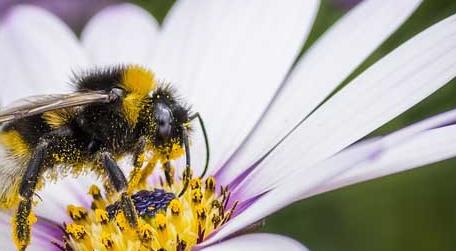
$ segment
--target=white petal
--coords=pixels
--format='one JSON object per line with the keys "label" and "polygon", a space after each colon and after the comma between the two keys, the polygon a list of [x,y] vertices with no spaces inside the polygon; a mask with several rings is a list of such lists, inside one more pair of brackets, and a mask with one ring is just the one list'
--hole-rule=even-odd
{"label": "white petal", "polygon": [[250,136],[248,140],[224,168],[218,176],[222,183],[232,180],[237,175],[247,166],[257,160],[282,138],[320,103],[350,74],[393,32],[406,20],[419,4],[421,0],[408,0],[404,1],[388,0],[371,0],[364,1],[342,18],[311,47],[302,58],[279,93],[274,102],[259,125]]}
{"label": "white petal", "polygon": [[18,98],[31,95],[55,93],[66,91],[70,89],[69,80],[72,70],[76,70],[87,63],[85,55],[76,38],[72,31],[56,17],[49,13],[39,8],[25,5],[21,5],[12,9],[8,12],[7,16],[3,18],[0,29],[0,68],[3,69],[0,79],[0,83],[9,88],[3,88],[1,95],[2,103],[6,104]]}
{"label": "white petal", "polygon": [[[211,142],[211,167],[224,162],[233,152],[250,131],[286,75],[299,52],[312,24],[318,8],[318,0],[289,0],[285,1],[263,0],[246,1],[238,0],[221,0],[219,1],[178,1],[166,18],[163,32],[153,65],[160,76],[177,86],[179,91],[192,106],[194,111],[200,112],[205,121]],[[204,155],[202,151],[192,155],[194,169],[202,166]],[[205,150],[201,137],[195,135],[192,149]],[[195,123],[194,128],[200,127]]]}
{"label": "white petal", "polygon": [[444,160],[456,156],[456,126],[453,125],[429,131],[418,137],[410,141],[390,149],[384,154],[371,163],[360,165],[337,177],[329,181],[311,193],[303,195],[302,197],[308,197],[325,192],[372,179],[418,167]]}
{"label": "white petal", "polygon": [[278,250],[297,251],[308,251],[308,249],[298,242],[294,240],[284,236],[271,234],[247,234],[249,235],[244,235],[220,242],[220,243],[201,249],[203,251],[230,251],[234,250],[239,251],[274,251]]}
{"label": "white petal", "polygon": [[87,175],[82,175],[76,178],[72,177],[67,177],[60,179],[55,183],[50,181],[47,182],[43,190],[37,192],[41,199],[42,199],[34,209],[37,215],[44,217],[60,224],[61,223],[71,221],[71,218],[66,214],[67,206],[70,205],[82,206],[90,209],[90,197],[88,193],[90,186],[94,184],[98,185],[100,188],[102,187],[100,183],[94,175],[89,174]]}
{"label": "white petal", "polygon": [[151,59],[158,35],[158,25],[156,21],[146,10],[131,4],[122,4],[105,8],[91,19],[83,31],[81,36],[85,48],[89,51],[92,61],[97,64],[125,64],[129,63],[146,65]]}
{"label": "white petal", "polygon": [[319,108],[306,120],[258,166],[257,172],[247,179],[242,191],[250,196],[260,193],[271,187],[295,170],[305,169],[334,154],[348,146],[413,106],[437,90],[453,78],[456,74],[456,14],[423,32],[395,50],[358,77]]}

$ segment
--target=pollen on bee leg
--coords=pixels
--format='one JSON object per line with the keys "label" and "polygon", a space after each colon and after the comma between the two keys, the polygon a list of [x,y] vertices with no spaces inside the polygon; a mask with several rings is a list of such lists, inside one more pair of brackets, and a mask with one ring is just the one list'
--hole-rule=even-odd
{"label": "pollen on bee leg", "polygon": [[133,191],[138,189],[141,184],[141,179],[142,174],[141,169],[145,160],[145,155],[144,153],[140,153],[138,157],[134,164],[133,170],[131,171],[129,176],[130,176],[128,184],[128,192],[130,195]]}
{"label": "pollen on bee leg", "polygon": [[22,216],[24,216],[24,214],[14,216],[12,219],[13,241],[18,249],[21,250],[25,248],[30,242],[30,231],[32,227],[32,225],[36,223],[38,219],[37,218],[33,212],[30,212],[26,218]]}
{"label": "pollen on bee leg", "polygon": [[147,160],[145,166],[140,172],[140,178],[138,186],[142,188],[145,188],[146,186],[146,181],[148,177],[152,174],[160,158],[161,157],[157,155],[153,155],[151,159]]}
{"label": "pollen on bee leg", "polygon": [[130,179],[128,183],[128,193],[130,194],[140,186],[141,175],[141,171],[140,168],[136,167],[131,171],[130,175]]}

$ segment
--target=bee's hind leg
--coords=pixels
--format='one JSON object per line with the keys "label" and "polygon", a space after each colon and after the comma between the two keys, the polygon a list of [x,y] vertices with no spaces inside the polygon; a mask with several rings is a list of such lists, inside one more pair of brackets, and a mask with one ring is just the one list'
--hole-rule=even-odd
{"label": "bee's hind leg", "polygon": [[32,199],[40,174],[42,173],[48,151],[48,141],[43,141],[37,145],[31,157],[24,175],[20,184],[19,193],[21,200],[18,207],[16,215],[13,221],[13,232],[14,240],[18,250],[24,250],[30,242],[31,236],[31,226],[33,223],[33,215],[31,215],[32,209]]}
{"label": "bee's hind leg", "polygon": [[130,225],[132,228],[136,229],[138,222],[138,217],[133,203],[127,192],[128,187],[128,183],[126,178],[122,171],[117,164],[109,152],[103,152],[100,154],[101,162],[107,173],[109,180],[116,191],[116,192],[121,193],[121,198],[120,202],[121,206],[121,209]]}

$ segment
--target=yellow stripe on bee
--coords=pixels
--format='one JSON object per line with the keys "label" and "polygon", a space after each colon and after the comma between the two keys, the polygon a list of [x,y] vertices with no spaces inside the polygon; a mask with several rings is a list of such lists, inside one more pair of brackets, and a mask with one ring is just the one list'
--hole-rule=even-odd
{"label": "yellow stripe on bee", "polygon": [[126,96],[123,100],[123,111],[126,118],[129,123],[133,125],[136,124],[142,107],[142,102],[145,97],[156,87],[156,82],[154,74],[150,71],[143,67],[134,65],[136,66],[130,66],[123,71],[122,81],[122,85],[127,92]]}
{"label": "yellow stripe on bee", "polygon": [[0,133],[0,144],[1,144],[6,147],[6,149],[10,151],[15,157],[26,157],[30,154],[30,150],[29,147],[22,137],[17,131],[13,130],[9,131],[3,132]]}
{"label": "yellow stripe on bee", "polygon": [[141,66],[134,65],[126,68],[126,69],[123,73],[122,80],[122,84],[125,89],[130,92],[145,96],[149,93],[155,88],[156,84],[154,73]]}

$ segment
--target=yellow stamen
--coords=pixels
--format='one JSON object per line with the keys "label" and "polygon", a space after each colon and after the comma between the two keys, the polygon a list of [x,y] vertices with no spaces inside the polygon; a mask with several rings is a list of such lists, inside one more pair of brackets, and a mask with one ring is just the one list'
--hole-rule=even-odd
{"label": "yellow stamen", "polygon": [[202,194],[200,189],[195,190],[191,191],[191,197],[192,201],[194,204],[198,204],[201,203],[203,196],[203,194]]}
{"label": "yellow stamen", "polygon": [[81,240],[85,238],[87,234],[87,232],[84,226],[78,224],[72,223],[73,224],[68,224],[66,228],[66,232],[73,238],[76,240]]}
{"label": "yellow stamen", "polygon": [[147,223],[143,223],[139,225],[139,230],[138,230],[140,234],[139,233],[139,238],[140,238],[142,242],[148,242],[152,241],[153,237],[153,229],[151,225]]}
{"label": "yellow stamen", "polygon": [[82,207],[78,207],[73,205],[69,205],[67,208],[67,213],[74,221],[78,221],[83,219],[85,218],[87,214],[87,210],[86,209]]}
{"label": "yellow stamen", "polygon": [[205,183],[206,189],[206,191],[214,192],[216,187],[216,181],[214,177],[211,176],[207,178]]}
{"label": "yellow stamen", "polygon": [[146,189],[131,195],[134,200],[138,215],[138,224],[136,228],[131,227],[120,207],[116,204],[119,194],[101,194],[99,187],[91,186],[89,193],[94,199],[91,205],[106,205],[102,207],[94,207],[87,209],[70,205],[67,210],[74,222],[66,225],[67,236],[65,242],[74,250],[88,251],[97,250],[115,251],[126,250],[176,250],[189,251],[206,237],[229,220],[233,212],[231,208],[225,208],[230,193],[226,188],[221,189],[222,193],[217,195],[216,188],[216,180],[212,177],[208,177],[202,185],[202,180],[197,178],[192,179],[187,190],[181,197],[176,197],[184,185],[182,180],[174,180],[172,185],[163,184],[157,187],[151,187],[147,186]]}
{"label": "yellow stamen", "polygon": [[109,220],[109,218],[108,213],[104,210],[100,209],[96,209],[95,212],[95,221],[100,224],[107,224]]}
{"label": "yellow stamen", "polygon": [[96,200],[101,198],[101,192],[99,188],[95,185],[92,185],[89,190],[89,193],[88,194],[90,195]]}
{"label": "yellow stamen", "polygon": [[173,199],[175,200],[172,200],[169,207],[172,215],[177,217],[178,216],[181,214],[182,210],[182,205],[178,199]]}
{"label": "yellow stamen", "polygon": [[190,188],[193,190],[202,188],[201,187],[201,180],[198,178],[194,178],[196,179],[192,179],[190,182]]}
{"label": "yellow stamen", "polygon": [[108,250],[113,248],[114,246],[114,241],[112,237],[112,234],[108,232],[102,232],[102,234],[101,241],[103,246]]}
{"label": "yellow stamen", "polygon": [[155,216],[155,222],[156,228],[160,231],[164,231],[166,230],[167,220],[165,215],[161,213],[160,213]]}

